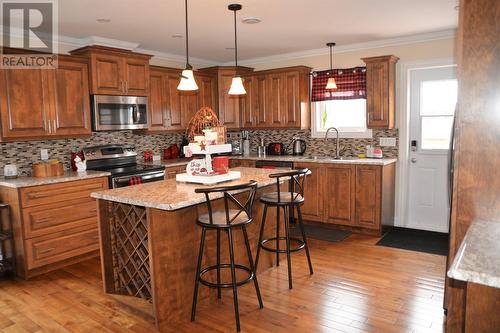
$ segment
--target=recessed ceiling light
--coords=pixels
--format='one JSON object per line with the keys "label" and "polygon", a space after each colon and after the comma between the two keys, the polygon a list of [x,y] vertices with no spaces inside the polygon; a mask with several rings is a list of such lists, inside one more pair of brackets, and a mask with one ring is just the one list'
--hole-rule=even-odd
{"label": "recessed ceiling light", "polygon": [[175,38],[182,38],[185,37],[181,34],[174,34],[170,37]]}
{"label": "recessed ceiling light", "polygon": [[95,20],[99,23],[110,23],[111,21],[111,19],[107,18],[99,18]]}
{"label": "recessed ceiling light", "polygon": [[259,18],[255,17],[247,17],[242,19],[242,23],[249,24],[256,24],[261,22],[261,20]]}

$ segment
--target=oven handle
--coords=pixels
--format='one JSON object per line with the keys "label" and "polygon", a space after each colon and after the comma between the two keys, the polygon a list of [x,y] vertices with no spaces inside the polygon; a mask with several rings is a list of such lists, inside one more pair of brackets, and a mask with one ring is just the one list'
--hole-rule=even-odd
{"label": "oven handle", "polygon": [[133,124],[136,124],[138,121],[138,105],[134,104],[133,106],[132,104],[132,118]]}
{"label": "oven handle", "polygon": [[157,178],[164,178],[165,174],[165,171],[157,171],[159,172],[149,173],[145,173],[130,175],[129,176],[117,177],[112,178],[112,188],[116,188],[116,184],[120,183],[124,181],[128,183],[131,177],[141,177],[142,180],[147,180]]}

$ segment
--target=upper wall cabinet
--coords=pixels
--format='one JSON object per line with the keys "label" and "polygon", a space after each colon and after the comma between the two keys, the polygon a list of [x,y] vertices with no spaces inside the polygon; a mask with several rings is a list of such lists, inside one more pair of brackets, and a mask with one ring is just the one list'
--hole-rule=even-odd
{"label": "upper wall cabinet", "polygon": [[38,139],[58,137],[83,136],[91,134],[90,105],[88,82],[88,71],[87,58],[59,56],[58,68],[54,70],[28,69],[0,69],[1,129],[1,138],[5,141]]}
{"label": "upper wall cabinet", "polygon": [[90,58],[90,90],[91,94],[121,95],[142,96],[148,96],[149,92],[149,63],[150,55],[140,54],[126,50],[97,46],[90,46],[71,51],[71,54],[84,56]]}
{"label": "upper wall cabinet", "polygon": [[195,79],[199,87],[199,91],[178,91],[177,87],[179,83],[181,70],[179,69],[151,66],[150,77],[149,111],[150,123],[149,132],[170,131],[174,131],[185,130],[192,116],[202,107],[209,107],[216,110],[216,87],[215,78],[209,75],[199,73],[195,73]]}
{"label": "upper wall cabinet", "polygon": [[[241,126],[241,104],[245,97],[244,95],[229,95],[228,92],[232,83],[232,79],[235,75],[235,67],[212,67],[199,70],[199,74],[203,74],[215,78],[216,94],[218,102],[215,106],[214,111],[218,113],[219,121],[229,129],[239,129]],[[245,76],[252,72],[252,68],[242,67],[238,67],[238,75]],[[197,83],[200,87],[200,82]]]}
{"label": "upper wall cabinet", "polygon": [[395,65],[399,58],[393,55],[365,58],[361,58],[366,63],[367,71],[367,127],[375,129],[390,129],[394,128],[395,122]]}
{"label": "upper wall cabinet", "polygon": [[241,127],[246,128],[292,128],[305,129],[310,127],[310,118],[309,75],[311,68],[303,66],[291,67],[255,72],[245,77],[247,91],[247,95],[243,96],[241,103],[241,113],[242,117]]}

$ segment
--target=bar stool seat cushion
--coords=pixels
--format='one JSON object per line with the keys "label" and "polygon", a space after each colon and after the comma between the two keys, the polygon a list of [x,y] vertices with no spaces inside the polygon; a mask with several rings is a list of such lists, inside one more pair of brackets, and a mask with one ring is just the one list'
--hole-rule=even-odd
{"label": "bar stool seat cushion", "polygon": [[288,192],[280,192],[280,199],[278,202],[278,192],[272,192],[263,194],[260,199],[261,202],[271,204],[281,204],[285,205],[294,204],[299,204],[304,202],[304,200],[303,196],[297,193],[293,193],[293,196],[291,196],[290,192],[286,191]]}
{"label": "bar stool seat cushion", "polygon": [[227,225],[226,212],[224,211],[212,211],[213,220],[213,224],[210,224],[210,219],[209,214],[203,214],[198,217],[198,223],[205,225],[209,227],[211,226],[216,227],[228,227],[246,224],[250,223],[253,220],[245,213],[247,212],[234,209],[229,209],[229,216],[230,220],[235,217],[239,213],[240,213],[231,224]]}

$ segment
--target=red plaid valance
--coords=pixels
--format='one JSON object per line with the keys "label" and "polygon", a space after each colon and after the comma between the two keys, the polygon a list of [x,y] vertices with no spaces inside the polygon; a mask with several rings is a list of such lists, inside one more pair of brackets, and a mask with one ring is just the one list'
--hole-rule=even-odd
{"label": "red plaid valance", "polygon": [[[313,73],[312,86],[312,101],[339,100],[366,98],[366,67],[353,67],[355,68],[341,69],[337,69],[315,72]],[[337,89],[325,89],[329,77],[332,76],[335,78]]]}

